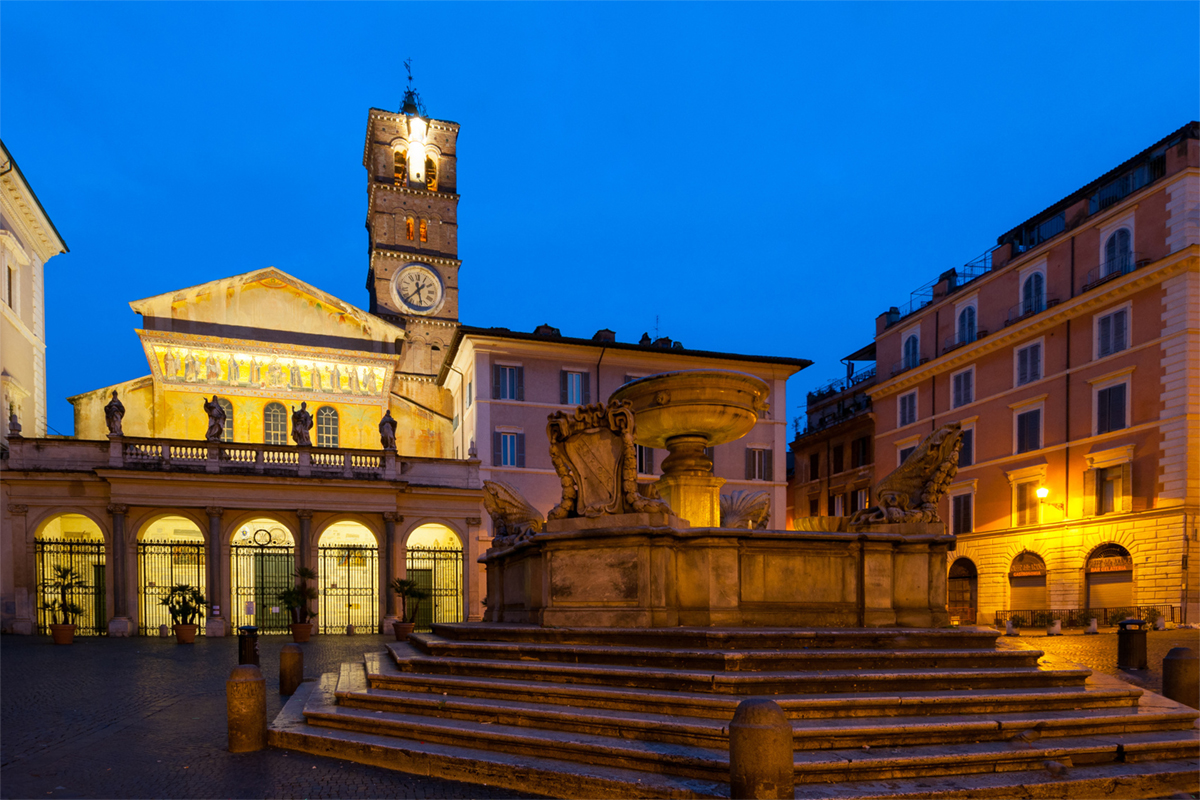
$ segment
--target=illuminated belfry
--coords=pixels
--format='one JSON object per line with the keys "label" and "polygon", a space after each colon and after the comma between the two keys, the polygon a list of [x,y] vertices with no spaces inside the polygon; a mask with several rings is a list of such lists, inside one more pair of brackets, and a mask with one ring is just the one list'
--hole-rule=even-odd
{"label": "illuminated belfry", "polygon": [[458,322],[458,283],[456,163],[457,123],[429,118],[413,85],[410,72],[400,112],[370,109],[363,162],[368,172],[368,210],[366,225],[369,233],[370,259],[367,280],[371,311],[406,329],[399,368],[401,374],[435,376]]}

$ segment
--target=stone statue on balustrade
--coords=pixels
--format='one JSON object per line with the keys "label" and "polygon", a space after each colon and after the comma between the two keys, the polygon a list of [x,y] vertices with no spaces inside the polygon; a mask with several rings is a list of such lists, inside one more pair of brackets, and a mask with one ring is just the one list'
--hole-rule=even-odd
{"label": "stone statue on balustrade", "polygon": [[291,435],[296,445],[306,447],[311,446],[311,439],[310,432],[313,426],[313,418],[306,408],[307,403],[303,401],[299,410],[292,406],[292,431]]}
{"label": "stone statue on balustrade", "polygon": [[110,401],[104,408],[106,425],[110,436],[123,436],[122,424],[125,412],[125,408],[118,397],[118,392],[114,390]]}
{"label": "stone statue on balustrade", "polygon": [[939,523],[938,504],[957,472],[962,439],[961,425],[957,422],[943,426],[926,437],[899,467],[880,481],[872,490],[877,504],[858,511],[849,519],[850,530],[860,530],[869,525],[921,522]]}
{"label": "stone statue on balustrade", "polygon": [[223,438],[224,427],[226,423],[227,415],[215,394],[210,401],[205,401],[203,407],[208,416],[208,425],[205,437],[208,442],[220,442]]}
{"label": "stone statue on balustrade", "polygon": [[562,500],[549,514],[548,521],[579,517],[594,518],[610,515],[636,513],[653,513],[672,514],[669,506],[661,500],[645,496],[639,491],[634,433],[635,423],[632,405],[627,401],[610,401],[608,405],[596,404],[581,406],[571,415],[559,411],[549,416],[547,428],[551,459],[562,485]]}
{"label": "stone statue on balustrade", "polygon": [[378,426],[380,435],[381,445],[384,450],[396,450],[396,435],[397,423],[390,413],[390,409],[384,411],[385,412]]}

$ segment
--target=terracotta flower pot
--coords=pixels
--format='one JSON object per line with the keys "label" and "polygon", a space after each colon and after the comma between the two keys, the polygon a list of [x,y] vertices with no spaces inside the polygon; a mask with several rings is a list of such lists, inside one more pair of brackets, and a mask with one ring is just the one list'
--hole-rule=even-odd
{"label": "terracotta flower pot", "polygon": [[177,624],[173,626],[178,644],[192,644],[194,643],[198,626],[193,624]]}
{"label": "terracotta flower pot", "polygon": [[72,644],[74,635],[77,626],[73,624],[50,624],[50,629],[53,640],[55,644]]}
{"label": "terracotta flower pot", "polygon": [[414,631],[415,627],[415,623],[408,623],[396,621],[392,625],[396,640],[399,641],[406,641],[408,635]]}
{"label": "terracotta flower pot", "polygon": [[292,632],[294,642],[299,643],[304,643],[309,641],[312,630],[312,623],[292,623],[290,627]]}

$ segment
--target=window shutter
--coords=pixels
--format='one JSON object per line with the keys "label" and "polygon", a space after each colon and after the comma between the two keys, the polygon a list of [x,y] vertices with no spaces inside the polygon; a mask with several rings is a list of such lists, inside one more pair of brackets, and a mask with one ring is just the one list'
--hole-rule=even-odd
{"label": "window shutter", "polygon": [[1097,469],[1089,469],[1084,471],[1084,484],[1082,502],[1082,512],[1085,517],[1091,517],[1096,515],[1097,501]]}
{"label": "window shutter", "polygon": [[747,448],[745,451],[745,480],[751,480],[754,478],[754,450]]}
{"label": "window shutter", "polygon": [[1103,357],[1109,355],[1112,351],[1112,314],[1101,318],[1099,321],[1099,339],[1098,356]]}
{"label": "window shutter", "polygon": [[567,370],[560,370],[560,404],[566,405],[568,402],[568,388],[569,376]]}
{"label": "window shutter", "polygon": [[1107,433],[1110,429],[1109,424],[1109,396],[1110,392],[1107,390],[1101,390],[1097,392],[1097,411],[1096,430],[1097,434]]}
{"label": "window shutter", "polygon": [[962,430],[961,443],[959,454],[958,467],[964,467],[969,466],[973,464],[973,429]]}
{"label": "window shutter", "polygon": [[1127,312],[1123,310],[1112,316],[1112,341],[1111,352],[1118,352],[1125,349],[1126,345],[1126,320]]}
{"label": "window shutter", "polygon": [[1123,513],[1129,513],[1132,509],[1132,464],[1127,462],[1121,465],[1121,480],[1120,491],[1117,500],[1117,510]]}
{"label": "window shutter", "polygon": [[1018,453],[1024,452],[1028,449],[1026,415],[1019,415],[1017,422],[1017,445],[1016,449]]}
{"label": "window shutter", "polygon": [[973,372],[966,372],[961,376],[963,380],[963,405],[972,402],[973,398]]}
{"label": "window shutter", "polygon": [[1110,430],[1117,430],[1125,428],[1126,424],[1126,385],[1122,384],[1111,389],[1112,396],[1110,400]]}
{"label": "window shutter", "polygon": [[1029,368],[1029,349],[1023,349],[1018,352],[1018,377],[1017,384],[1021,385],[1028,382]]}
{"label": "window shutter", "polygon": [[1040,344],[1030,348],[1029,380],[1037,380],[1041,378],[1041,345]]}
{"label": "window shutter", "polygon": [[762,451],[763,455],[764,480],[769,481],[773,481],[773,452],[770,448]]}
{"label": "window shutter", "polygon": [[520,468],[525,468],[525,433],[518,433],[516,436],[516,466]]}
{"label": "window shutter", "polygon": [[521,401],[525,400],[524,395],[523,367],[516,367],[517,377],[517,395],[516,400]]}
{"label": "window shutter", "polygon": [[590,403],[590,372],[584,372],[581,374],[582,396],[582,403],[586,405]]}
{"label": "window shutter", "polygon": [[653,448],[646,447],[645,450],[645,464],[648,474],[655,474],[655,452]]}
{"label": "window shutter", "polygon": [[500,399],[501,395],[500,382],[501,384],[501,367],[498,365],[492,365],[492,399],[496,400]]}
{"label": "window shutter", "polygon": [[499,432],[493,432],[493,441],[492,464],[497,467],[501,466],[502,452],[502,434]]}

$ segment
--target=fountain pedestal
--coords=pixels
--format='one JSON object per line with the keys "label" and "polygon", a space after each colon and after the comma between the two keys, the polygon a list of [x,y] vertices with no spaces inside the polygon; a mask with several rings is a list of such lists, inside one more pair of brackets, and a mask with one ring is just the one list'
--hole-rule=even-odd
{"label": "fountain pedestal", "polygon": [[665,476],[655,483],[659,495],[670,507],[676,516],[688,521],[694,527],[717,527],[720,523],[720,490],[725,482],[724,478],[683,475],[681,476]]}

